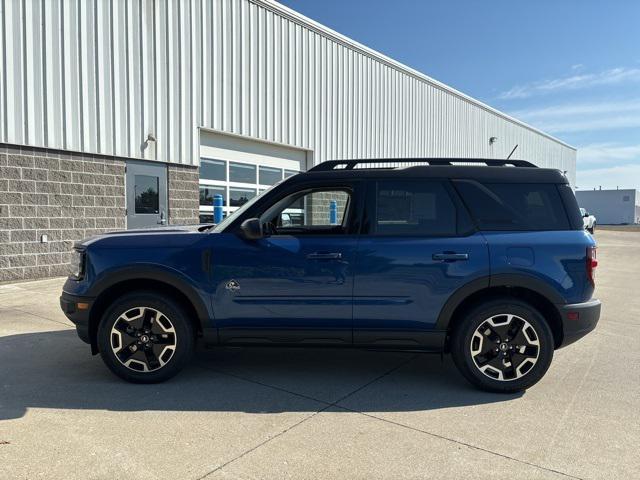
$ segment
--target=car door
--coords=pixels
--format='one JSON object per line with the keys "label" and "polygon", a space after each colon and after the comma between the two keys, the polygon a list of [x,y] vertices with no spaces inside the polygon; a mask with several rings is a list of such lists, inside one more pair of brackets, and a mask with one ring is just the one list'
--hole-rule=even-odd
{"label": "car door", "polygon": [[436,324],[439,313],[451,295],[466,283],[489,275],[488,246],[482,234],[476,232],[465,209],[448,181],[399,179],[373,181],[368,189],[364,220],[367,230],[361,237],[356,258],[354,292],[354,344],[441,347],[444,333],[437,331]]}
{"label": "car door", "polygon": [[[293,191],[286,191],[261,213],[260,218],[267,235],[259,240],[248,240],[239,235],[229,234],[222,252],[212,251],[212,271],[214,286],[214,311],[220,341],[224,343],[268,342],[275,343],[315,343],[352,344],[352,319],[353,267],[358,239],[359,187],[357,183],[342,183],[338,185],[312,184],[298,187]],[[332,201],[337,207],[338,212],[335,224],[330,222]]]}

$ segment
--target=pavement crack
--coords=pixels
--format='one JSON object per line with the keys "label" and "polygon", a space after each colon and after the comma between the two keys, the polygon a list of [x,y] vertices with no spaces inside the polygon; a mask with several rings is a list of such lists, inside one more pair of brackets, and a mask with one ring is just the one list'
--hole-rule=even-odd
{"label": "pavement crack", "polygon": [[370,381],[364,384],[333,402],[328,402],[309,396],[271,385],[251,379],[207,367],[198,362],[198,365],[202,368],[208,370],[262,386],[280,391],[320,403],[325,405],[324,407],[310,415],[309,415],[278,433],[268,438],[221,465],[199,477],[195,480],[202,480],[251,453],[270,442],[278,438],[330,408],[335,407],[345,410],[350,410],[336,405],[341,402],[381,379],[395,372],[415,359],[419,355],[415,355],[403,361],[379,375]]}
{"label": "pavement crack", "polygon": [[73,325],[55,320],[49,318],[35,313],[23,310],[19,308],[13,307],[6,307],[6,310],[18,312],[55,323],[62,325],[63,325],[69,328],[73,328]]}
{"label": "pavement crack", "polygon": [[428,435],[435,438],[467,447],[474,450],[480,451],[522,464],[569,478],[579,480],[584,480],[582,477],[578,477],[555,469],[546,467],[514,457],[465,442],[448,437],[404,424],[394,421],[356,410],[341,406],[337,407],[351,412],[360,414],[367,417],[417,432]]}

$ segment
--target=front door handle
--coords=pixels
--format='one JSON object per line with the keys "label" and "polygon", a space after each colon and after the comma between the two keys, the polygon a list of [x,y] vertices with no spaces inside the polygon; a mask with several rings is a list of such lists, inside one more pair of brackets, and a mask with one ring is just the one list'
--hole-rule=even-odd
{"label": "front door handle", "polygon": [[432,260],[443,261],[457,261],[468,260],[469,256],[467,253],[454,253],[445,252],[441,253],[436,253],[432,255]]}
{"label": "front door handle", "polygon": [[342,253],[335,252],[331,253],[326,253],[314,252],[316,253],[311,253],[306,255],[306,258],[312,260],[320,260],[341,259],[342,257]]}

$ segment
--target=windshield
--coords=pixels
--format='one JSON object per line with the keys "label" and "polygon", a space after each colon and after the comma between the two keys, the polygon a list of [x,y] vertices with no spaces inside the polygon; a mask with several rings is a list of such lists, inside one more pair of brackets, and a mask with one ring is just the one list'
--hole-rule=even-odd
{"label": "windshield", "polygon": [[270,187],[248,201],[236,210],[228,214],[226,218],[212,229],[212,232],[220,233],[239,215],[240,215],[253,205],[256,201],[262,197],[265,193],[269,191],[278,184],[277,184]]}

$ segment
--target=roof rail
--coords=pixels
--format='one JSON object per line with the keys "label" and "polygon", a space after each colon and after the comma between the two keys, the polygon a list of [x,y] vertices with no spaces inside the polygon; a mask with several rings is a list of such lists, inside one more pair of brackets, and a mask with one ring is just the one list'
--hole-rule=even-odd
{"label": "roof rail", "polygon": [[410,165],[390,166],[387,164],[425,164],[429,166],[453,166],[456,164],[483,164],[487,166],[499,166],[532,167],[537,168],[537,166],[527,161],[521,160],[481,159],[451,158],[394,158],[392,159],[362,159],[336,160],[324,161],[313,167],[308,171],[329,171],[338,169],[343,170],[353,170],[359,165],[380,164],[380,166],[366,167],[361,167],[364,169],[384,169],[403,168]]}

